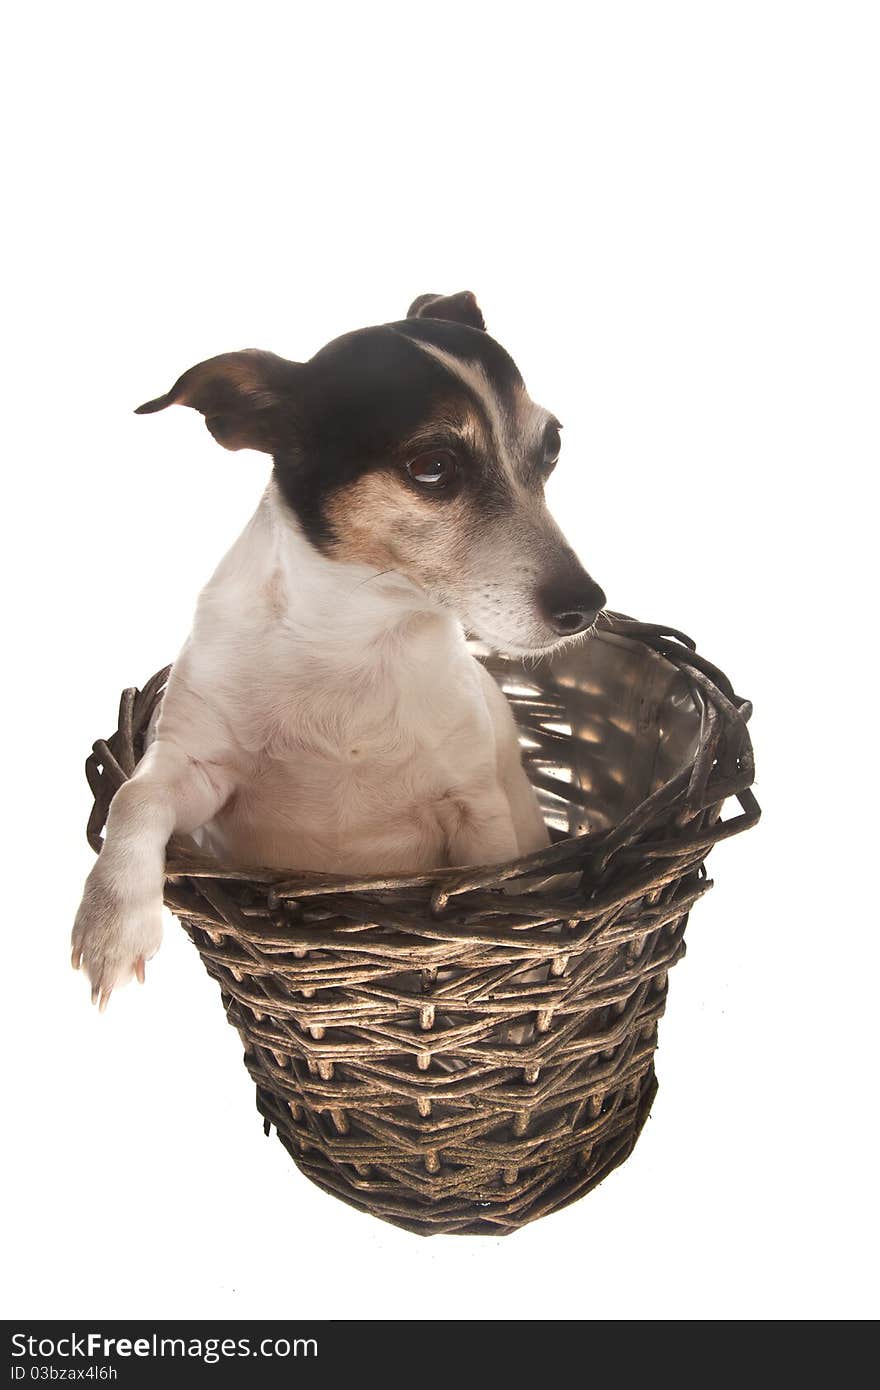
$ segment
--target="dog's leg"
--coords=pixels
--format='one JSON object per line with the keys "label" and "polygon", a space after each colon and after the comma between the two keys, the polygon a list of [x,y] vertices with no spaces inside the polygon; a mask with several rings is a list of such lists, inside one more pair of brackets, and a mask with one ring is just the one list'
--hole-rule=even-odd
{"label": "dog's leg", "polygon": [[455,799],[453,815],[444,815],[448,861],[451,866],[472,866],[500,863],[516,858],[519,852],[515,828],[506,794],[499,785],[491,791]]}
{"label": "dog's leg", "polygon": [[157,952],[161,940],[165,850],[172,833],[188,834],[214,816],[232,793],[231,776],[216,765],[197,762],[176,745],[159,738],[146,752],[133,777],[118,790],[111,804],[103,848],[86,884],[72,934],[72,965],[85,970],[92,984],[92,1000],[104,1007],[113,989],[135,976],[143,982],[145,961]]}

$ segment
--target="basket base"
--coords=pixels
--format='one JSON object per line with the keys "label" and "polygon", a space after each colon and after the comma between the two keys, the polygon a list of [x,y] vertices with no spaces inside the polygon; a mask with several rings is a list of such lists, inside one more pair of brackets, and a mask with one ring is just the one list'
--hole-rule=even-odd
{"label": "basket base", "polygon": [[362,1177],[345,1165],[335,1164],[316,1147],[302,1148],[288,1132],[287,1118],[272,1095],[258,1085],[256,1101],[267,1134],[274,1125],[280,1140],[302,1173],[324,1191],[361,1211],[416,1234],[506,1235],[541,1217],[562,1209],[593,1189],[630,1156],[651,1108],[658,1088],[653,1065],[644,1074],[637,1097],[621,1110],[613,1132],[595,1146],[587,1159],[566,1157],[557,1170],[544,1164],[538,1173],[528,1174],[500,1192],[485,1194],[486,1200],[464,1193],[420,1202],[391,1175],[377,1169]]}

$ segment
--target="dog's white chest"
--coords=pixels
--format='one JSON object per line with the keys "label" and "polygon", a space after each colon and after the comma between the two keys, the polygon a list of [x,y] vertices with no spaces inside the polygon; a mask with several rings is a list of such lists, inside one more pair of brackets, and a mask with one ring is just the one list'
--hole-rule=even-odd
{"label": "dog's white chest", "polygon": [[391,871],[415,871],[449,862],[449,847],[468,806],[495,782],[496,752],[493,724],[484,699],[480,673],[460,638],[450,641],[443,627],[409,634],[405,647],[390,642],[346,676],[336,662],[287,659],[279,648],[278,663],[265,662],[260,683],[246,705],[228,704],[226,718],[238,727],[243,773],[235,795],[204,831],[205,844],[226,861],[341,872],[374,872],[377,863]]}
{"label": "dog's white chest", "polygon": [[427,724],[397,699],[384,712],[354,707],[343,714],[328,701],[324,719],[277,723],[262,752],[254,758],[238,792],[207,829],[208,842],[224,859],[272,866],[360,873],[374,872],[378,863],[393,871],[413,871],[447,862],[450,837],[476,789],[492,783],[495,759],[494,736],[487,715],[473,706],[456,722],[452,707],[440,725]]}

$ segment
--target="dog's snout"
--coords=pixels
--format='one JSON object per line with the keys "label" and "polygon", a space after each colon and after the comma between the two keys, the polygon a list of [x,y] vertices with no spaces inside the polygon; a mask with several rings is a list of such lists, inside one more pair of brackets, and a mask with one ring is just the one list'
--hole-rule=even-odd
{"label": "dog's snout", "polygon": [[539,591],[539,603],[543,614],[550,625],[559,636],[571,636],[585,631],[591,627],[606,601],[605,593],[588,575],[584,574],[577,580],[545,584]]}

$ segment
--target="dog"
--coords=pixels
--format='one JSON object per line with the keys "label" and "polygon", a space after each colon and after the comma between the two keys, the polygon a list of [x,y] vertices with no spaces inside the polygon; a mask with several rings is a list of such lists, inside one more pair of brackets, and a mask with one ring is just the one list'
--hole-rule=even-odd
{"label": "dog", "polygon": [[473,293],[419,296],[406,319],[345,334],[301,364],[256,349],[223,354],[185,371],[168,393],[139,407],[143,415],[180,403],[200,411],[212,436],[227,449],[256,449],[272,456],[272,477],[255,513],[200,595],[191,633],[172,669],[153,738],[134,774],[113,797],[102,851],[87,879],[72,938],[72,964],[89,975],[93,999],[103,1010],[113,989],[145,974],[145,963],[160,946],[165,850],[171,834],[192,835],[222,862],[365,876],[504,862],[547,846],[548,833],[522,763],[514,721],[504,695],[466,645],[465,631],[512,656],[544,653],[591,633],[606,596],[580,563],[546,508],[543,489],[560,453],[560,421],[530,399],[514,360],[489,334]]}

